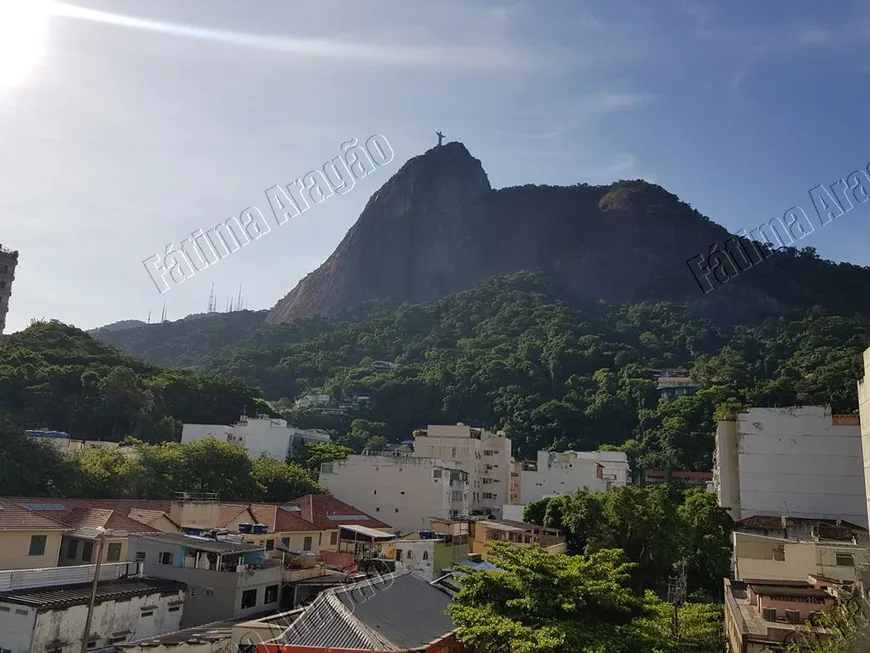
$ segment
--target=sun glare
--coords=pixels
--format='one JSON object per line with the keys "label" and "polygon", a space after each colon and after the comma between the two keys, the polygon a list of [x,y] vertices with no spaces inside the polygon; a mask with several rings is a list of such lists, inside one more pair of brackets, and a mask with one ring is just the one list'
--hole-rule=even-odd
{"label": "sun glare", "polygon": [[23,83],[29,74],[39,62],[45,51],[51,5],[48,0],[0,0],[0,90]]}

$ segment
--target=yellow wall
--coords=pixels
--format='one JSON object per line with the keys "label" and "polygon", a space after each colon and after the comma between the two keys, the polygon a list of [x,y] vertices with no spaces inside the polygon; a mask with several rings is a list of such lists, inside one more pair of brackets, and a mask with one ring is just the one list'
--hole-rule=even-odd
{"label": "yellow wall", "polygon": [[[68,536],[64,536],[61,544],[59,558],[57,565],[61,566],[82,565],[95,564],[100,545],[100,541]],[[128,538],[107,538],[103,547],[102,562],[122,562],[127,561],[128,545]],[[121,545],[120,555],[118,559],[110,561],[108,559],[110,547],[113,543]],[[70,541],[77,541],[74,559],[67,557]],[[90,560],[85,560],[83,557],[86,542],[92,545]]]}
{"label": "yellow wall", "polygon": [[[305,537],[311,537],[311,552],[318,554],[322,551],[338,551],[338,530],[327,531],[269,533],[265,535],[245,535],[244,542],[260,545],[265,545],[270,539],[273,543],[272,547],[284,546],[292,551],[303,551]],[[267,549],[267,554],[276,557],[280,557],[280,551],[271,552]],[[331,533],[335,533],[335,544],[331,543]],[[286,538],[288,541],[287,545],[281,541]]]}
{"label": "yellow wall", "polygon": [[149,524],[150,527],[156,529],[161,532],[177,532],[180,530],[166,515],[161,515]]}
{"label": "yellow wall", "polygon": [[[62,536],[62,531],[17,531],[0,531],[0,570],[17,569],[31,569],[57,566]],[[35,535],[45,535],[46,539],[44,554],[40,556],[29,556],[31,537]]]}

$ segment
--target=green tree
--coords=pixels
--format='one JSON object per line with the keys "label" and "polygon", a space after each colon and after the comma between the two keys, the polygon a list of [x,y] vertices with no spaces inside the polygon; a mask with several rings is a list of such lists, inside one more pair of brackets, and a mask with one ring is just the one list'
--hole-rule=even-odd
{"label": "green tree", "polygon": [[294,463],[287,463],[264,455],[252,462],[252,473],[253,479],[257,486],[258,496],[252,497],[262,501],[275,502],[288,500],[312,493],[317,493],[321,491],[317,484],[317,480],[310,471]]}
{"label": "green tree", "polygon": [[304,445],[304,464],[307,469],[318,475],[322,464],[338,460],[343,460],[355,452],[348,447],[332,443],[327,443],[309,442]]}

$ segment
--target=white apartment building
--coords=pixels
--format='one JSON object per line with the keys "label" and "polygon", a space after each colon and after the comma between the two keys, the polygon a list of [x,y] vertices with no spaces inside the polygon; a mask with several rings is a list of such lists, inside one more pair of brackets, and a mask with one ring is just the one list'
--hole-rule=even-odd
{"label": "white apartment building", "polygon": [[863,466],[865,486],[866,508],[868,515],[870,515],[870,377],[868,373],[870,369],[870,349],[863,351],[864,378],[857,382],[858,400],[859,408]]}
{"label": "white apartment building", "polygon": [[543,499],[548,496],[571,494],[581,488],[587,488],[593,492],[605,491],[617,486],[627,485],[630,477],[630,470],[626,454],[622,452],[583,452],[567,451],[562,453],[543,451],[538,451],[536,464],[530,465],[523,469],[521,477],[521,502],[525,504]]}
{"label": "white apartment building", "polygon": [[510,501],[512,461],[511,452],[511,442],[502,432],[492,433],[484,429],[471,427],[460,423],[456,425],[432,425],[415,432],[414,456],[437,458],[458,463],[458,467],[466,471],[469,477],[471,510],[485,512],[497,519],[502,518],[502,505]]}
{"label": "white apartment building", "polygon": [[389,453],[372,455],[353,455],[343,460],[322,464],[319,483],[336,498],[391,525],[403,533],[424,529],[431,519],[453,519],[468,515],[470,507],[470,490],[469,475],[454,462],[431,457],[411,456],[406,454]]}
{"label": "white apartment building", "polygon": [[866,528],[868,524],[864,472],[859,421],[856,415],[833,415],[827,407],[792,407],[788,408],[752,408],[737,415],[736,420],[718,422],[713,483],[721,506],[728,508],[734,520],[757,515],[789,516],[816,519],[841,519]]}
{"label": "white apartment building", "polygon": [[326,432],[299,429],[288,425],[286,420],[271,418],[261,415],[256,418],[242,416],[237,424],[229,425],[183,424],[182,443],[187,443],[212,437],[222,441],[238,443],[245,448],[253,460],[264,454],[283,461],[289,456],[294,455],[298,447],[304,442],[331,442],[330,437]]}

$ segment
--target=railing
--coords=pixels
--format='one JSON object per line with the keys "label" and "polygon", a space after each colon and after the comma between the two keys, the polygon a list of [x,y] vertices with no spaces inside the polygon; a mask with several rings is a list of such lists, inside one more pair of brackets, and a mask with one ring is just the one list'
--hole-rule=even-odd
{"label": "railing", "polygon": [[[10,570],[0,571],[0,591],[53,586],[69,584],[93,582],[96,565],[74,565],[76,566]],[[124,577],[140,575],[141,569],[140,562],[120,562],[118,563],[104,563],[100,565],[100,580],[112,580]]]}

